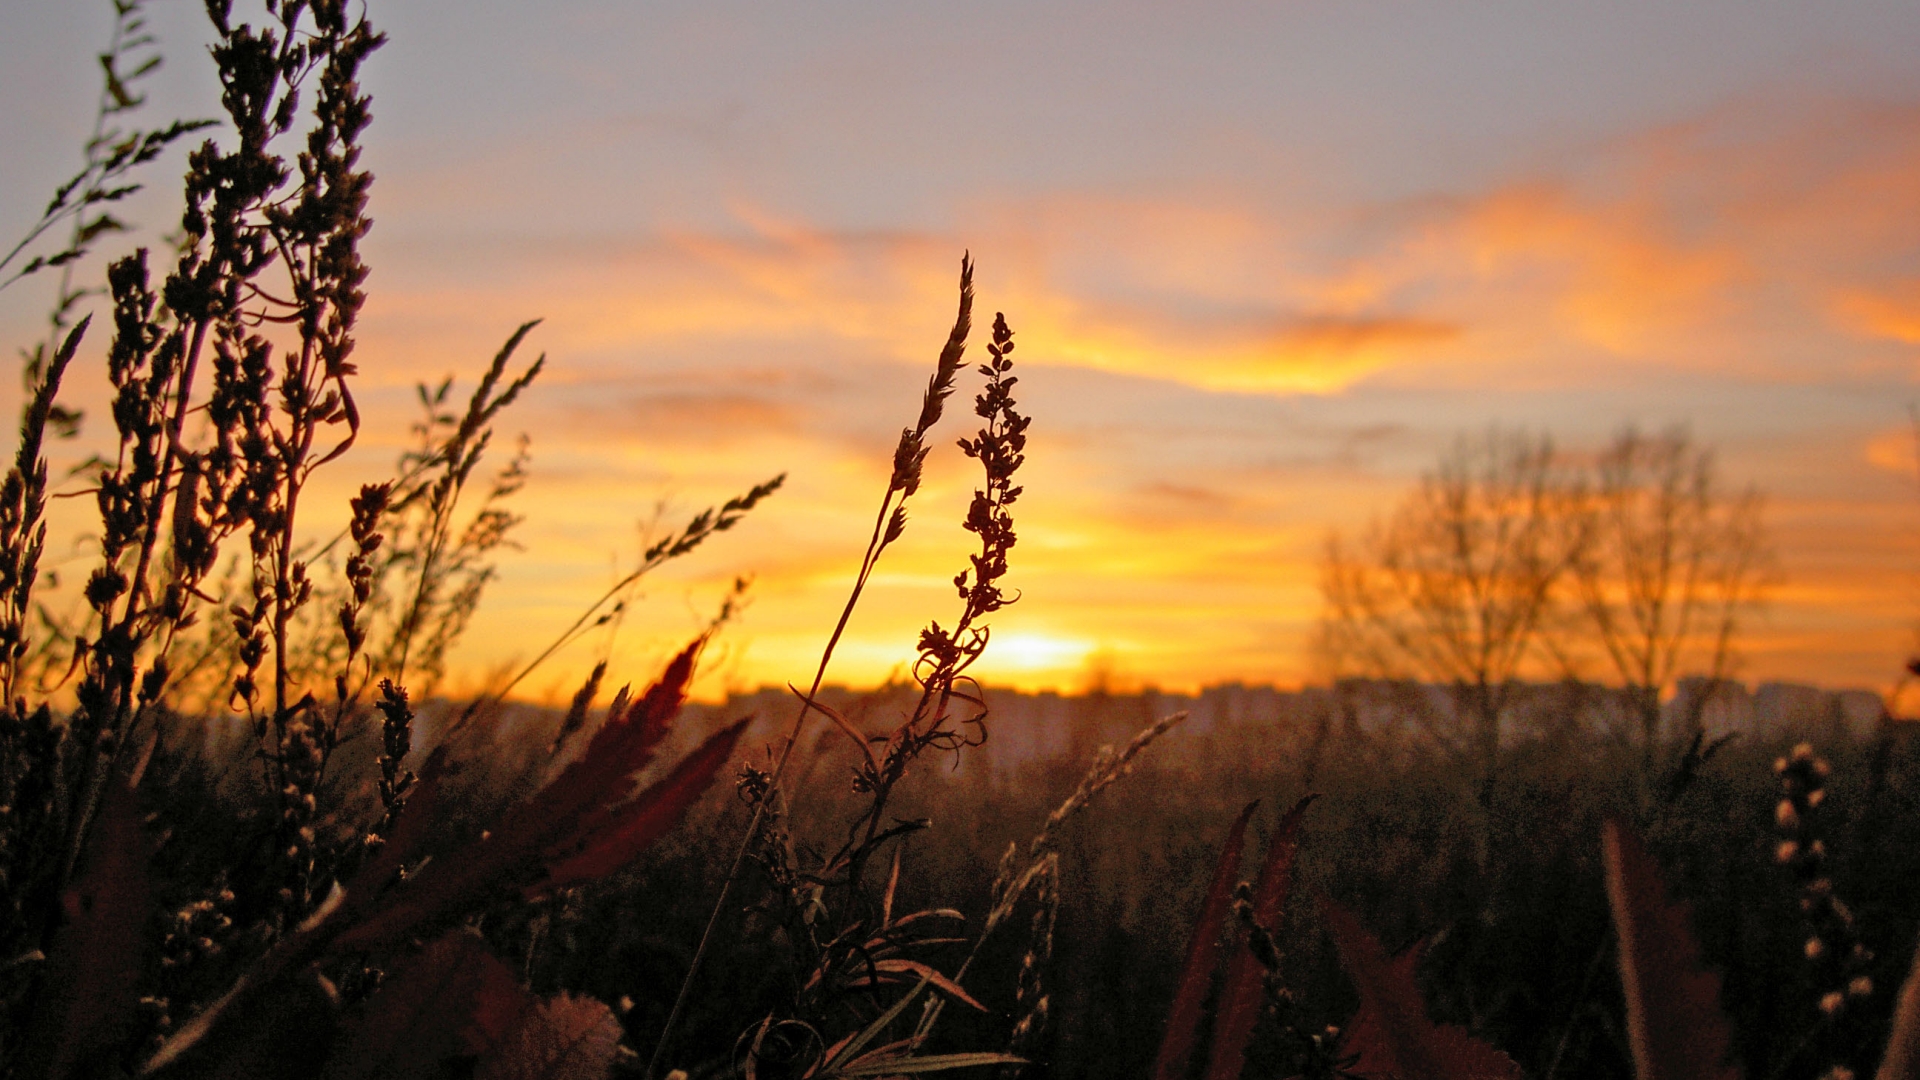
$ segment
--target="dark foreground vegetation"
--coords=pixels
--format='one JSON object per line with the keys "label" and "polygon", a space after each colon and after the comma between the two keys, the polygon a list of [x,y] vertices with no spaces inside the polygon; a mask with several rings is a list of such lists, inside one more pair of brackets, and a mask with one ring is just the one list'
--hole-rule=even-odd
{"label": "dark foreground vegetation", "polygon": [[[754,714],[686,707],[684,690],[732,604],[662,669],[632,681],[595,664],[564,713],[508,705],[526,675],[625,613],[636,581],[732,528],[781,485],[763,481],[664,538],[554,642],[527,642],[528,666],[471,702],[430,699],[513,527],[525,447],[481,481],[495,423],[543,369],[514,359],[534,324],[516,329],[462,404],[452,381],[421,387],[417,445],[345,506],[314,514],[310,481],[360,436],[353,355],[371,186],[357,143],[372,115],[357,74],[382,43],[361,8],[332,0],[270,0],[248,13],[208,0],[226,118],[189,157],[178,245],[113,260],[98,294],[75,275],[142,167],[203,123],[124,131],[149,65],[138,0],[117,0],[96,129],[82,170],[0,264],[0,288],[60,272],[46,343],[27,349],[21,439],[0,499],[0,1074],[25,1077],[877,1077],[910,1075],[1449,1078],[1920,1077],[1920,984],[1901,988],[1920,910],[1920,751],[1896,721],[1706,738],[1699,708],[1657,722],[1684,630],[1651,622],[1621,726],[1593,725],[1576,709],[1512,715],[1517,665],[1450,672],[1433,716],[1389,692],[1366,710],[1409,722],[1365,725],[1340,707],[1314,717],[1252,716],[1190,732],[1140,699],[1102,695],[1061,703],[1076,734],[1065,753],[995,753],[1030,738],[969,676],[1006,604],[1028,419],[1017,410],[1013,329],[998,315],[971,366],[973,265],[962,259],[957,317],[901,439],[845,603],[807,687]],[[979,467],[951,610],[909,646],[911,681],[862,698],[823,692],[835,647],[873,572],[900,534],[962,378],[978,425],[957,447]],[[1587,523],[1560,557],[1528,540],[1520,642],[1564,576],[1597,620],[1667,589],[1619,590],[1600,539],[1639,551],[1634,475],[1706,476],[1677,436],[1647,452],[1626,442],[1594,513],[1537,517]],[[104,450],[68,478],[98,509],[95,564],[71,596],[41,580],[52,447],[93,421],[61,400],[62,379],[93,356],[113,389]],[[1475,558],[1409,563],[1410,535],[1381,548],[1385,587],[1350,567],[1348,654],[1379,658],[1381,687],[1417,690],[1376,642],[1459,606],[1393,582],[1464,581],[1476,601],[1500,595]],[[1509,491],[1497,470],[1455,490]],[[1717,686],[1731,631],[1711,631]],[[111,317],[76,317],[98,295]]]}
{"label": "dark foreground vegetation", "polygon": [[[1393,952],[1418,951],[1414,983],[1430,1016],[1505,1052],[1523,1077],[1617,1077],[1635,1072],[1602,839],[1608,821],[1642,836],[1671,895],[1684,902],[1702,969],[1719,974],[1715,1008],[1742,1076],[1874,1075],[1920,924],[1920,743],[1902,722],[1862,731],[1817,715],[1719,744],[1670,739],[1650,774],[1638,739],[1565,725],[1516,738],[1504,750],[1488,810],[1471,758],[1413,729],[1333,732],[1294,715],[1167,731],[1045,841],[1052,879],[979,947],[980,928],[1002,900],[1010,845],[1022,872],[1050,815],[1085,787],[1091,754],[999,752],[993,742],[929,764],[896,791],[893,819],[927,824],[902,843],[892,913],[957,912],[910,954],[933,971],[955,974],[978,1008],[949,1009],[925,1054],[1001,1049],[1030,1006],[1021,990],[1037,977],[1046,1019],[1025,1049],[1025,1076],[1154,1076],[1190,939],[1230,826],[1253,799],[1241,879],[1251,882],[1284,813],[1309,791],[1320,796],[1300,815],[1290,901],[1273,926],[1279,971],[1247,1045],[1245,1076],[1309,1075],[1317,1035],[1335,1074],[1390,1075],[1358,1068],[1351,1034],[1360,993],[1330,930],[1344,911]],[[811,1017],[795,1013],[828,950],[786,906],[796,887],[779,863],[837,841],[869,802],[851,782],[863,760],[829,727],[803,743],[796,809],[773,833],[786,849],[749,873],[706,966],[672,1063],[698,1077],[741,1070],[757,1038],[756,1075],[803,1073],[822,1051],[811,1030],[859,1023],[912,987],[817,996]],[[496,910],[477,925],[535,994],[582,993],[616,1005],[630,1044],[644,1048],[663,1026],[750,811],[735,790],[711,791],[680,828],[618,874],[532,908]],[[516,709],[502,726],[470,736],[459,803],[478,821],[521,798],[541,777],[559,714]],[[1162,703],[1149,696],[1097,695],[1054,702],[1080,737],[1122,749]],[[230,817],[248,809],[206,787],[202,763],[223,753],[212,746],[180,756],[185,773],[163,784],[165,815],[209,799]],[[912,687],[824,699],[853,724],[876,727],[913,705]],[[1222,975],[1209,981],[1192,1070],[1209,1075],[1204,1045],[1226,992]],[[742,713],[740,707],[690,706],[684,724],[707,731]],[[1251,955],[1231,913],[1219,926],[1222,956]],[[775,746],[780,722],[750,726],[742,746]],[[1424,1076],[1482,1075],[1442,1066]]]}
{"label": "dark foreground vegetation", "polygon": [[[1873,1076],[1920,925],[1920,746],[1903,723],[1867,734],[1812,717],[1787,729],[1727,741],[1702,764],[1687,740],[1668,741],[1655,772],[1643,774],[1638,740],[1567,729],[1532,733],[1505,748],[1489,810],[1482,811],[1473,758],[1410,731],[1352,733],[1320,746],[1312,725],[1252,723],[1199,732],[1172,731],[1137,759],[1133,772],[1058,830],[1059,878],[1046,976],[1052,1018],[1026,1076],[1151,1076],[1190,937],[1228,828],[1248,800],[1262,800],[1249,826],[1245,880],[1285,811],[1309,791],[1321,795],[1301,816],[1292,897],[1278,929],[1278,1006],[1262,1016],[1249,1047],[1247,1076],[1296,1076],[1303,1039],[1351,1023],[1359,999],[1330,934],[1325,902],[1352,914],[1393,951],[1422,948],[1416,981],[1433,1019],[1460,1026],[1510,1055],[1525,1077],[1619,1077],[1634,1071],[1601,843],[1604,823],[1621,822],[1642,836],[1672,894],[1685,901],[1704,967],[1718,973],[1732,1051],[1747,1077],[1824,1076],[1836,1065]],[[929,770],[901,811],[935,823],[905,847],[899,903],[910,909],[951,905],[976,920],[991,907],[996,865],[1010,843],[1024,851],[1039,821],[1074,792],[1087,770],[1085,760],[993,761],[984,753],[955,770]],[[711,896],[717,872],[700,830],[691,829],[648,858],[615,897],[581,915],[575,972],[599,969],[598,956],[629,949],[628,978],[607,988],[634,997],[636,1014],[663,1007],[642,972],[671,960],[701,907],[675,903],[691,889]],[[1016,935],[977,961],[966,987],[982,1002],[967,1037],[991,1045],[1017,1010],[1018,973],[1028,942]],[[703,1021],[716,1041],[738,1020],[731,1006],[771,1007],[791,990],[763,944],[721,961],[729,1004]],[[1140,697],[1093,697],[1065,701],[1077,720],[1122,747],[1152,703]],[[616,930],[612,948],[590,929],[599,911],[679,912],[662,928]],[[852,794],[843,786],[816,819],[824,831],[845,812]],[[872,695],[848,705],[884,713],[892,702]],[[828,762],[818,773],[845,777],[846,762]],[[1470,1075],[1446,1069],[1404,1075]]]}

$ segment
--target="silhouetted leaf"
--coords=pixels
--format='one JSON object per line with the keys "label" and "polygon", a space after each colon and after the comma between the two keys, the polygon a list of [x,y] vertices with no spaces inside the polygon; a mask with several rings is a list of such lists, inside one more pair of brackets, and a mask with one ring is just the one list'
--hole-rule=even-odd
{"label": "silhouetted leaf", "polygon": [[1246,805],[1231,827],[1222,848],[1189,947],[1154,1068],[1155,1080],[1181,1080],[1185,1077],[1201,1021],[1203,1002],[1218,960],[1219,940],[1239,870],[1246,829],[1260,801],[1256,800]]}
{"label": "silhouetted leaf", "polygon": [[1740,1071],[1729,1063],[1731,1032],[1718,1003],[1720,977],[1701,969],[1698,950],[1687,924],[1687,908],[1669,901],[1656,864],[1630,832],[1611,821],[1602,830],[1607,890],[1619,946],[1619,964],[1627,1003],[1629,1043],[1638,1080],[1737,1080]]}
{"label": "silhouetted leaf", "polygon": [[[1236,950],[1229,968],[1207,1070],[1208,1080],[1237,1080],[1244,1066],[1245,1051],[1264,1006],[1264,964],[1248,949]],[[1271,838],[1254,895],[1253,916],[1260,925],[1276,932],[1291,890],[1293,861],[1297,852],[1297,833],[1305,811],[1316,797],[1308,795],[1297,802],[1281,820]]]}
{"label": "silhouetted leaf", "polygon": [[[751,718],[738,721],[711,737],[676,767],[669,776],[605,815],[597,831],[585,837],[578,850],[549,863],[547,878],[537,886],[540,891],[598,879],[623,868],[672,827],[711,786],[716,773],[727,763],[741,735],[751,722]],[[549,852],[549,859],[560,855],[565,849],[559,847]]]}
{"label": "silhouetted leaf", "polygon": [[83,224],[78,232],[77,243],[84,244],[107,232],[122,232],[128,230],[128,226],[109,214],[101,214]]}
{"label": "silhouetted leaf", "polygon": [[1346,1074],[1370,1080],[1523,1080],[1518,1066],[1505,1054],[1457,1027],[1436,1024],[1429,1019],[1415,980],[1419,949],[1413,949],[1390,961],[1382,947],[1352,915],[1328,902],[1322,912],[1349,977],[1353,980],[1362,1002],[1341,1040],[1343,1053],[1357,1055]]}
{"label": "silhouetted leaf", "polygon": [[513,972],[490,953],[479,937],[464,930],[445,935],[395,970],[365,1005],[363,1016],[346,1043],[332,1056],[325,1074],[327,1080],[374,1080],[378,1077],[435,1076],[449,1059],[462,1055],[477,1055],[503,1044],[535,1002],[522,990]]}
{"label": "silhouetted leaf", "polygon": [[1894,1014],[1892,1028],[1885,1053],[1876,1075],[1876,1080],[1920,1080],[1920,949],[1916,949],[1912,965],[1900,991]]}
{"label": "silhouetted leaf", "polygon": [[60,1080],[115,1048],[126,1035],[136,1010],[146,942],[143,929],[151,908],[147,862],[152,851],[142,826],[134,791],[122,782],[109,784],[88,839],[81,873],[61,898],[63,919],[48,958],[43,992],[37,1004],[30,1057],[38,1063],[39,1076]]}

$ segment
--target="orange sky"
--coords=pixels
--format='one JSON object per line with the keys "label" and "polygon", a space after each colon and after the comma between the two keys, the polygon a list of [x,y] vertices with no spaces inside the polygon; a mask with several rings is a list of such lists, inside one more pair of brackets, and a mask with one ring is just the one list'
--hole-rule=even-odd
{"label": "orange sky", "polygon": [[[1144,4],[1035,13],[989,5],[983,27],[939,33],[931,14],[834,12],[804,28],[755,5],[632,13],[613,3],[576,3],[537,26],[504,5],[418,5],[389,18],[394,42],[375,58],[373,279],[360,341],[367,434],[330,477],[335,505],[397,452],[415,380],[472,375],[519,321],[536,316],[550,371],[503,425],[534,440],[526,526],[461,656],[471,677],[536,651],[631,560],[659,506],[668,524],[782,470],[789,485],[738,528],[657,577],[613,644],[616,668],[638,677],[704,621],[736,574],[754,575],[752,598],[703,688],[805,681],[848,588],[897,437],[951,320],[959,254],[974,253],[981,309],[1004,312],[1018,333],[1022,404],[1034,419],[1011,583],[1024,598],[997,618],[982,678],[1072,689],[1098,670],[1166,687],[1308,678],[1304,642],[1318,608],[1314,563],[1327,533],[1380,515],[1458,434],[1496,422],[1545,429],[1572,451],[1596,448],[1621,424],[1684,424],[1717,450],[1725,479],[1764,490],[1783,581],[1746,638],[1744,676],[1881,687],[1897,674],[1913,638],[1920,501],[1909,429],[1920,351],[1920,14],[1900,4],[1828,13],[1817,27],[1786,6],[1705,5],[1670,20],[1563,5],[1464,5],[1423,28],[1297,6],[1213,8],[1182,22]],[[935,454],[907,536],[882,565],[829,678],[866,684],[901,668],[927,618],[952,619],[973,471],[948,442]],[[172,61],[155,106],[210,112],[189,4],[162,13]],[[9,144],[76,145],[85,96],[65,112],[43,103],[6,120]],[[26,221],[64,167],[56,159],[2,170],[9,221]],[[38,51],[91,49],[92,21],[37,14]],[[0,295],[0,328],[25,341],[45,297],[22,287]],[[606,642],[590,641],[529,685],[563,695]],[[941,433],[965,434],[958,408]]]}

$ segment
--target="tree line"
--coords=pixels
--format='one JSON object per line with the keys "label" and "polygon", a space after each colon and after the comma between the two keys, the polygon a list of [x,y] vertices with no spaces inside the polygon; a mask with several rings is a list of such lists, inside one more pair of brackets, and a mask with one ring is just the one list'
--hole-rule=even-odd
{"label": "tree line", "polygon": [[1316,661],[1335,679],[1362,677],[1440,685],[1450,693],[1457,736],[1485,779],[1494,770],[1505,723],[1523,678],[1611,682],[1627,703],[1626,737],[1651,760],[1663,735],[1663,697],[1682,675],[1702,674],[1708,682],[1678,726],[1698,730],[1700,709],[1736,666],[1738,638],[1776,578],[1758,490],[1732,487],[1720,476],[1713,452],[1679,426],[1653,434],[1627,426],[1597,455],[1564,453],[1546,434],[1499,428],[1458,440],[1395,508],[1355,536],[1329,535],[1321,563],[1322,612],[1315,638]]}

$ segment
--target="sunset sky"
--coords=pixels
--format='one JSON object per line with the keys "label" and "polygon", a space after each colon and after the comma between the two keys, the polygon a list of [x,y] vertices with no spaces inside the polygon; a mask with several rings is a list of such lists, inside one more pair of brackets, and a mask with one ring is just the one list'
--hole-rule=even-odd
{"label": "sunset sky", "polygon": [[[756,581],[705,690],[806,680],[845,597],[898,438],[952,319],[961,253],[976,259],[981,332],[999,310],[1017,331],[1023,406],[1034,418],[1011,583],[1024,597],[996,619],[984,680],[1072,690],[1095,674],[1171,688],[1312,678],[1304,646],[1317,611],[1316,561],[1330,527],[1353,530],[1385,511],[1458,435],[1496,423],[1547,431],[1570,451],[1594,450],[1623,424],[1682,425],[1717,450],[1724,480],[1764,490],[1781,583],[1746,638],[1742,677],[1884,687],[1899,673],[1920,617],[1920,506],[1909,408],[1920,399],[1920,4],[1901,2],[1489,3],[813,3],[407,0],[371,7],[392,41],[371,60],[372,277],[359,340],[366,431],[327,483],[339,516],[351,487],[386,473],[411,421],[415,381],[473,377],[517,323],[533,317],[550,369],[501,427],[533,438],[526,524],[463,653],[469,677],[535,652],[636,556],[647,520],[670,524],[782,470],[789,485],[736,529],[655,579],[615,644],[615,670],[644,679],[665,648],[703,623],[737,573]],[[10,243],[79,160],[110,12],[106,0],[26,0],[0,15],[0,234]],[[882,566],[829,679],[871,684],[909,660],[919,625],[953,618],[973,466],[950,447],[972,417],[950,414],[906,538]],[[151,0],[167,59],[145,116],[214,115],[218,106],[198,3]],[[10,343],[33,338],[49,289],[31,282],[0,293],[0,329]],[[131,211],[153,241],[178,216],[177,154]],[[533,694],[564,694],[602,645],[594,641],[532,680]]]}

